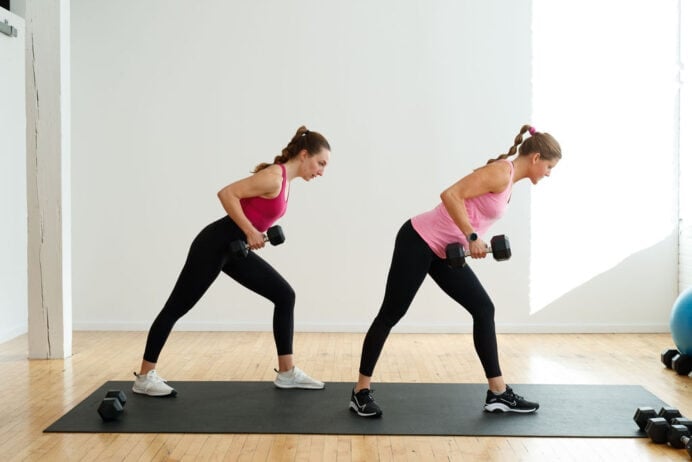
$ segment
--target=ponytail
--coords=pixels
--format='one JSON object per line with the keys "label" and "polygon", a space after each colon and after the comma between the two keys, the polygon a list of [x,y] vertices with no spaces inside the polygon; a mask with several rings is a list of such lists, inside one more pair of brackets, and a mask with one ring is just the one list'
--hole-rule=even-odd
{"label": "ponytail", "polygon": [[275,157],[273,163],[261,163],[256,166],[252,173],[256,173],[274,164],[285,164],[299,154],[302,150],[306,150],[310,156],[318,154],[323,149],[331,150],[329,143],[320,133],[308,130],[305,126],[300,126],[293,137],[285,148],[281,152],[281,154]]}
{"label": "ponytail", "polygon": [[[523,125],[518,134],[514,137],[514,142],[507,153],[499,156],[497,158],[488,160],[487,165],[498,160],[505,159],[516,154],[518,149],[519,156],[528,155],[532,153],[539,153],[542,159],[551,160],[555,158],[560,159],[562,158],[560,145],[550,134],[538,132],[532,125]],[[530,136],[524,140],[524,135],[527,131]]]}
{"label": "ponytail", "polygon": [[494,159],[489,159],[486,164],[489,164],[498,160],[505,159],[516,154],[518,147],[522,144],[524,140],[523,138],[525,133],[528,132],[532,135],[535,133],[535,129],[529,125],[523,125],[520,130],[518,134],[514,137],[514,143],[509,149],[507,153],[501,155]]}

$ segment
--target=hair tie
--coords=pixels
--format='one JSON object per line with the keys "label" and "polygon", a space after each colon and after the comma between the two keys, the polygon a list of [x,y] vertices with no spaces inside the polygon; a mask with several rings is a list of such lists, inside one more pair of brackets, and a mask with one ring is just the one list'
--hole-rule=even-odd
{"label": "hair tie", "polygon": [[530,126],[528,130],[531,136],[532,136],[536,133],[536,129],[532,126]]}

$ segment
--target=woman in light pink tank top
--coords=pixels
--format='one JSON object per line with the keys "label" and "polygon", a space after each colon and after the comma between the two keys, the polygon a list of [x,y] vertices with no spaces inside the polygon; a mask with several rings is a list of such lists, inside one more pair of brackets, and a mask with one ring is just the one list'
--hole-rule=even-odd
{"label": "woman in light pink tank top", "polygon": [[513,183],[527,178],[534,184],[548,175],[562,157],[559,144],[550,134],[537,132],[530,126],[525,124],[521,129],[509,151],[464,177],[441,193],[441,203],[431,210],[411,218],[401,228],[397,236],[383,302],[365,337],[363,345],[358,380],[351,394],[350,409],[364,417],[377,417],[382,415],[382,410],[374,400],[371,389],[371,380],[375,366],[390,331],[405,314],[427,274],[452,298],[466,309],[472,316],[474,346],[488,381],[488,387],[484,409],[489,412],[535,412],[539,405],[515,394],[505,382],[499,364],[494,318],[494,305],[469,265],[454,268],[445,261],[445,249],[448,244],[461,243],[473,259],[486,257],[486,245],[482,237],[492,224],[502,216],[510,199]]}
{"label": "woman in light pink tank top", "polygon": [[[299,178],[309,181],[323,174],[328,162],[331,149],[327,141],[321,134],[300,127],[287,145],[271,164],[263,163],[258,165],[251,176],[232,183],[219,191],[218,196],[226,215],[205,227],[193,241],[186,262],[166,303],[150,328],[139,374],[135,373],[136,378],[132,388],[135,393],[152,396],[174,396],[178,392],[157,374],[156,367],[160,353],[175,323],[194,306],[222,271],[247,288],[268,299],[274,304],[273,328],[278,360],[277,374],[274,383],[279,388],[321,389],[325,385],[293,365],[293,316],[295,294],[291,286],[272,266],[253,251],[265,246],[265,237],[263,233],[285,213],[288,200],[288,186],[291,180]],[[249,250],[246,255],[237,255],[232,251],[231,242],[245,241]]]}

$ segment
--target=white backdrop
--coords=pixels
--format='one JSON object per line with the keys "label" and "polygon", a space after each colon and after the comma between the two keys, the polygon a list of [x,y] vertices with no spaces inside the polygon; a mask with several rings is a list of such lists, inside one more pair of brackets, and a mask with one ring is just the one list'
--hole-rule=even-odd
{"label": "white backdrop", "polygon": [[18,31],[15,38],[0,33],[0,60],[2,67],[0,74],[0,215],[2,222],[0,229],[0,320],[0,342],[26,332],[28,319],[27,306],[27,244],[26,161],[25,157],[26,147],[25,131],[26,127],[24,84],[25,77],[24,58],[24,20],[0,7],[0,22],[7,22]]}
{"label": "white backdrop", "polygon": [[[324,177],[310,183],[294,180],[287,216],[280,221],[288,240],[280,247],[267,247],[261,252],[292,284],[297,291],[296,329],[318,331],[365,331],[379,307],[396,231],[407,218],[435,206],[444,188],[509,147],[519,127],[532,119],[531,1],[316,1],[209,2],[72,0],[73,217],[74,321],[75,329],[147,329],[171,290],[192,239],[203,226],[224,214],[215,193],[226,184],[246,175],[256,163],[273,159],[301,123],[324,134],[333,146],[332,159]],[[532,195],[543,190],[524,182],[516,185],[508,214],[490,233],[507,233],[513,245],[513,260],[499,264],[490,259],[472,264],[496,302],[498,331],[529,332],[665,330],[677,283],[676,230],[652,247],[635,254],[560,297],[535,315],[529,315],[530,221]],[[197,306],[177,324],[177,329],[242,330],[271,329],[271,305],[222,275]],[[427,280],[397,331],[470,331],[470,317]],[[551,132],[560,140],[576,136],[583,126],[553,131],[545,114],[540,129]],[[563,142],[564,156],[607,155],[598,151],[576,152]],[[651,191],[663,204],[675,201],[669,191]],[[640,161],[651,153],[628,151],[627,160]],[[558,168],[548,182],[559,182],[570,170]],[[555,273],[570,262],[556,258]],[[560,212],[556,211],[555,229],[559,232]]]}

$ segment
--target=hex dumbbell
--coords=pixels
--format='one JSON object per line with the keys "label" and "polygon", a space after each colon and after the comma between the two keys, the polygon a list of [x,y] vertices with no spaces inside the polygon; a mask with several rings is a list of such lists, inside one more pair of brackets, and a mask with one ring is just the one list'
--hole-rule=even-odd
{"label": "hex dumbbell", "polygon": [[[681,449],[685,449],[692,458],[692,447],[690,427],[692,424],[689,419],[683,418],[676,418],[672,420],[672,424],[670,424],[662,417],[656,417],[648,420],[646,430],[647,434],[654,443],[662,444],[666,443],[674,448]],[[675,422],[686,422],[685,424]]]}
{"label": "hex dumbbell", "polygon": [[655,425],[652,427],[652,431],[657,431],[656,427],[660,425],[660,432],[654,434],[654,438],[663,442],[668,426],[672,423],[686,423],[684,422],[674,422],[675,419],[684,419],[678,409],[672,407],[664,406],[658,412],[652,407],[638,407],[633,418],[640,430],[649,432],[646,429],[649,421],[655,418],[662,419],[657,421]]}
{"label": "hex dumbbell", "polygon": [[680,448],[685,449],[690,457],[692,458],[692,440],[690,436],[682,436],[680,439],[680,446],[675,446],[676,448]]}
{"label": "hex dumbbell", "polygon": [[692,356],[684,354],[676,354],[671,360],[671,368],[676,371],[677,375],[689,375],[692,370]]}
{"label": "hex dumbbell", "polygon": [[[492,237],[490,246],[486,246],[486,253],[492,253],[495,260],[500,261],[508,260],[511,256],[511,250],[508,238],[504,235],[497,235]],[[465,258],[469,256],[470,252],[464,249],[460,243],[452,243],[447,245],[446,250],[446,260],[449,266],[454,267],[461,267],[465,266]]]}
{"label": "hex dumbbell", "polygon": [[99,406],[98,411],[99,414],[104,421],[108,421],[117,420],[122,415],[127,399],[125,393],[120,390],[109,390]]}
{"label": "hex dumbbell", "polygon": [[[264,236],[264,241],[270,243],[275,246],[284,242],[285,238],[282,229],[278,224],[269,228]],[[245,241],[241,240],[231,241],[230,248],[232,254],[238,257],[247,257],[249,251],[249,247]]]}
{"label": "hex dumbbell", "polygon": [[672,427],[677,426],[683,426],[690,423],[689,419],[683,418],[678,409],[670,407],[662,407],[657,416],[647,420],[645,428],[645,431],[653,443],[662,444],[670,441],[670,436]]}
{"label": "hex dumbbell", "polygon": [[650,407],[638,407],[633,418],[633,419],[641,431],[645,431],[648,420],[659,416],[654,408]]}
{"label": "hex dumbbell", "polygon": [[665,368],[671,369],[672,367],[672,359],[679,354],[678,350],[674,349],[665,349],[661,354],[661,362],[667,367]]}
{"label": "hex dumbbell", "polygon": [[677,449],[688,448],[688,453],[690,445],[689,442],[692,435],[688,426],[680,424],[671,425],[667,435],[667,443],[672,447]]}

